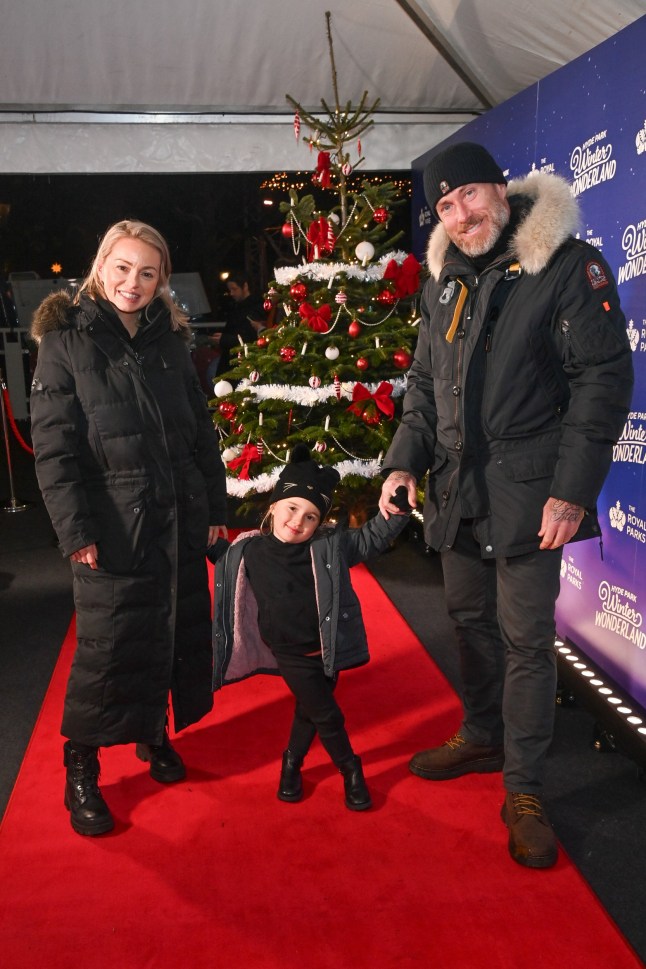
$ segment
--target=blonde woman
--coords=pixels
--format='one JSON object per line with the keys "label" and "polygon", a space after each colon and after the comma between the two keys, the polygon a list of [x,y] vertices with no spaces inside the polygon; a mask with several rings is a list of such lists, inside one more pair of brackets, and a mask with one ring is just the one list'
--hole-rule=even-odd
{"label": "blonde woman", "polygon": [[40,346],[31,395],[32,434],[39,485],[63,554],[71,560],[77,621],[77,646],[66,694],[62,727],[66,771],[65,801],[74,831],[86,835],[99,835],[114,828],[114,820],[98,786],[98,748],[135,742],[137,756],[149,764],[152,779],[164,783],[183,779],[186,767],[167,736],[170,693],[175,732],[201,719],[211,708],[210,602],[205,561],[205,548],[226,532],[225,476],[211,420],[187,349],[188,321],[174,304],[169,291],[170,259],[167,243],[155,229],[141,222],[123,221],[112,226],[103,237],[89,273],[74,296],[64,291],[49,295],[33,316],[32,335]]}

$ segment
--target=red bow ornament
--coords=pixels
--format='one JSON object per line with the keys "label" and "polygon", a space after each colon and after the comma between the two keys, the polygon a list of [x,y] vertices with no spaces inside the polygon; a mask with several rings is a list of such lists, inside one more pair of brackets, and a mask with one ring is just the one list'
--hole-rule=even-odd
{"label": "red bow ornament", "polygon": [[301,318],[305,321],[307,326],[314,332],[326,333],[329,329],[329,324],[331,317],[331,309],[329,305],[325,304],[316,309],[307,303],[302,303],[299,307],[299,311]]}
{"label": "red bow ornament", "polygon": [[321,151],[318,155],[316,170],[312,177],[312,180],[319,184],[323,188],[328,188],[331,182],[330,175],[330,168],[331,164],[329,152]]}
{"label": "red bow ornament", "polygon": [[389,261],[386,267],[383,278],[393,280],[395,284],[395,297],[402,298],[413,294],[419,289],[419,275],[421,267],[413,254],[408,254],[400,266],[394,259]]}
{"label": "red bow ornament", "polygon": [[240,455],[232,461],[228,463],[227,467],[234,471],[240,469],[238,476],[240,480],[248,480],[250,476],[249,471],[251,462],[261,462],[262,455],[258,448],[255,444],[248,443],[244,447]]}
{"label": "red bow ornament", "polygon": [[395,406],[392,398],[393,384],[383,381],[377,388],[373,395],[366,387],[357,381],[353,389],[353,403],[346,409],[361,417],[365,410],[372,406],[383,413],[388,420],[392,420],[394,415]]}
{"label": "red bow ornament", "polygon": [[320,217],[312,222],[307,232],[308,250],[307,257],[309,261],[315,260],[322,256],[333,252],[336,239],[330,223],[326,218]]}

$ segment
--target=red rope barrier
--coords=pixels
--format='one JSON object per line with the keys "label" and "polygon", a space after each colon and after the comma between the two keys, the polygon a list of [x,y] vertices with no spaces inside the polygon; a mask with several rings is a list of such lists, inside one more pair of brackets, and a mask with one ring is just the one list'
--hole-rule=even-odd
{"label": "red rope barrier", "polygon": [[6,411],[12,430],[20,446],[28,453],[32,455],[34,454],[33,450],[24,440],[17,426],[15,421],[7,388],[3,386],[2,392],[5,403]]}

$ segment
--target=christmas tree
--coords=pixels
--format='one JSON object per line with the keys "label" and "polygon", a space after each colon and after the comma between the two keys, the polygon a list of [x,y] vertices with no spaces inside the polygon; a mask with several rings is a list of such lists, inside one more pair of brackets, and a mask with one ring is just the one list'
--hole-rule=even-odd
{"label": "christmas tree", "polygon": [[325,13],[335,105],[321,101],[324,114],[316,117],[287,95],[295,110],[294,131],[298,140],[302,122],[309,132],[302,140],[318,155],[313,184],[329,191],[334,203],[324,212],[311,195],[300,196],[292,189],[280,208],[286,217],[282,233],[292,241],[295,265],[275,270],[275,278],[266,295],[265,309],[278,308],[281,322],[262,332],[255,344],[241,344],[236,365],[215,384],[215,423],[221,439],[230,495],[242,499],[269,494],[294,445],[302,441],[315,451],[320,464],[333,464],[341,475],[336,505],[358,521],[376,504],[381,487],[380,466],[397,424],[415,343],[420,266],[414,256],[394,247],[401,234],[389,237],[388,229],[394,209],[403,203],[395,183],[364,180],[357,184],[354,172],[363,161],[360,136],[371,126],[378,101],[367,108],[367,91],[356,108],[350,103],[340,106],[329,13]]}

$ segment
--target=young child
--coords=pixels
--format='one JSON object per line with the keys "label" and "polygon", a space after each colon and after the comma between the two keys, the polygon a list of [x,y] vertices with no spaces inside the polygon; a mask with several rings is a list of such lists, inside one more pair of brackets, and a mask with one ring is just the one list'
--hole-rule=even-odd
{"label": "young child", "polygon": [[301,766],[316,734],[344,779],[345,805],[355,811],[369,809],[372,803],[364,778],[361,761],[352,748],[344,723],[344,716],[333,694],[339,670],[360,666],[369,660],[367,640],[358,598],[351,585],[349,568],[384,551],[407,524],[408,516],[391,516],[388,521],[379,513],[360,528],[321,526],[329,511],[339,474],[334,468],[316,465],[305,445],[298,445],[272,491],[270,508],[258,531],[240,534],[216,565],[216,603],[214,625],[214,690],[258,672],[279,672],[296,699],[295,710],[287,748],[284,752],[277,797],[292,803],[302,798]]}

